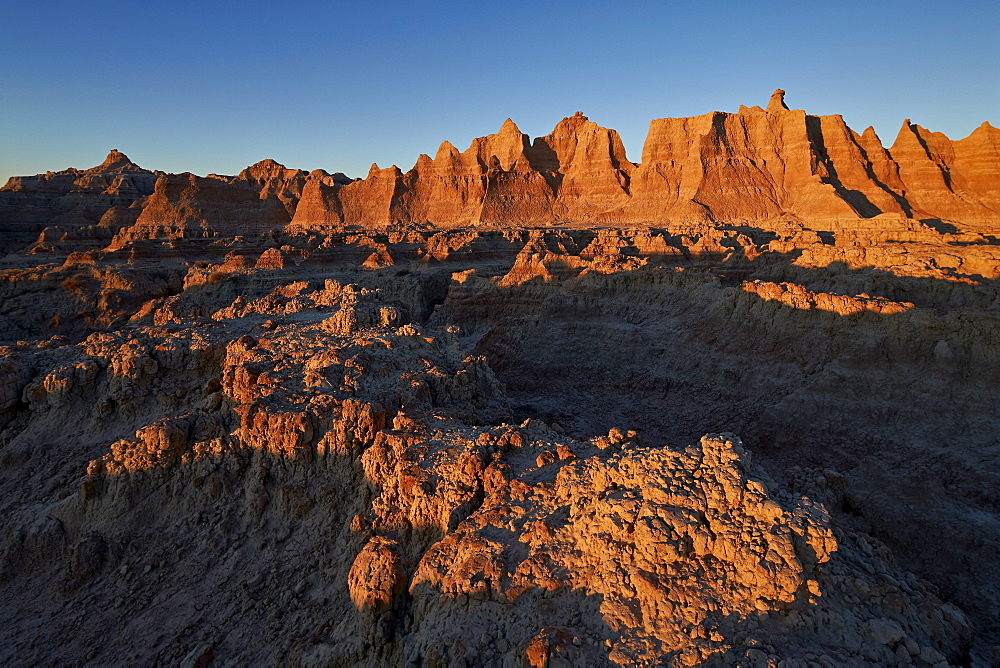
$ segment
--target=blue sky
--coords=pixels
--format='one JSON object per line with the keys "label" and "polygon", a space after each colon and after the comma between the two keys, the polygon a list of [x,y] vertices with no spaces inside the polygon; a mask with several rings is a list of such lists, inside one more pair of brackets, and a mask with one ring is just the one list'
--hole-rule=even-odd
{"label": "blue sky", "polygon": [[591,2],[587,1],[282,3],[208,1],[165,3],[55,0],[46,4],[4,2],[0,60],[0,177],[99,164],[109,148],[119,148],[144,167],[176,172],[233,173],[265,157],[305,170],[320,168],[364,177],[371,162],[410,168],[420,153],[432,154],[445,138],[464,150],[472,138],[496,131],[508,115],[530,136],[545,134],[562,118],[578,110],[622,134],[630,159],[638,162],[650,119],[736,110],[740,104],[765,104],[773,88],[786,88],[788,105],[815,114],[841,113],[856,131],[873,124],[884,142],[890,145],[904,117],[958,139],[986,120],[1000,126],[1000,3],[993,2]]}

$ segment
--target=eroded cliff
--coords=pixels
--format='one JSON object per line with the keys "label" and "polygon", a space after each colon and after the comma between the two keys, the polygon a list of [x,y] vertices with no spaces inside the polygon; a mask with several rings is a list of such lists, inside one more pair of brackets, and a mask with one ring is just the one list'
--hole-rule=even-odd
{"label": "eroded cliff", "polygon": [[[987,125],[957,143],[908,123],[888,150],[869,129],[859,136],[840,120],[787,109],[780,90],[766,107],[653,122],[641,164],[629,163],[617,134],[577,114],[533,142],[511,122],[462,153],[447,143],[408,172],[376,167],[361,181],[262,161],[234,177],[146,173],[115,152],[97,169],[42,178],[55,195],[24,178],[3,190],[7,255],[0,270],[0,607],[6,663],[298,663],[312,665],[986,665],[1000,655],[1000,516],[996,432],[1000,250],[996,240],[996,130]],[[133,199],[96,190],[115,173],[146,185]],[[89,189],[90,217],[63,218],[73,188]]]}

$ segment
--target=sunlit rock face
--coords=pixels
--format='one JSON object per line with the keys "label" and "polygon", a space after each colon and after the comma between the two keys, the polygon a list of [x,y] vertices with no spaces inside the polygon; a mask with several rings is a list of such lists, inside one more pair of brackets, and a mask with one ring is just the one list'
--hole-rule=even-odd
{"label": "sunlit rock face", "polygon": [[374,166],[365,180],[262,161],[235,176],[166,174],[141,169],[115,150],[100,167],[14,179],[0,193],[4,250],[0,276],[0,535],[1,656],[7,664],[122,663],[492,666],[639,665],[990,665],[1000,641],[997,403],[998,350],[997,131],[987,124],[959,142],[907,122],[893,146],[885,149],[871,129],[857,135],[838,118],[790,110],[777,90],[766,107],[652,122],[641,163],[629,163],[618,135],[578,113],[532,141],[511,121],[462,152],[447,142],[408,171]]}
{"label": "sunlit rock face", "polygon": [[[154,172],[141,168],[120,151],[112,150],[102,164],[86,170],[71,168],[57,172],[49,172],[31,177],[12,177],[0,190],[0,223],[4,231],[4,238],[0,242],[0,252],[36,240],[45,228],[50,228],[49,237],[71,234],[80,227],[96,227],[108,212],[118,209],[126,209],[151,193],[160,172]],[[95,236],[97,232],[91,231],[83,236]]]}
{"label": "sunlit rock face", "polygon": [[[366,227],[413,223],[455,228],[470,225],[649,225],[700,222],[752,223],[770,228],[788,221],[856,224],[883,216],[932,221],[981,233],[1000,217],[1000,131],[986,121],[967,138],[956,141],[906,120],[892,146],[886,149],[871,127],[860,134],[847,126],[841,115],[815,116],[788,107],[779,89],[765,108],[741,106],[737,113],[713,112],[698,117],[653,119],[637,165],[629,161],[618,133],[594,123],[580,112],[559,122],[550,134],[530,140],[509,118],[497,133],[478,138],[463,152],[446,140],[432,157],[422,154],[410,171],[373,166],[366,178],[353,180],[342,175],[288,169],[269,158],[247,168],[237,176],[177,177],[142,169],[115,149],[99,167],[13,178],[0,191],[0,221],[23,242],[47,226],[68,227],[79,236],[78,228],[97,225],[108,208],[144,207],[137,229],[125,231],[125,238],[148,238],[154,233],[234,236],[238,227],[255,226],[254,232],[290,224],[293,230],[326,230],[345,225]],[[103,222],[105,227],[128,227],[129,216],[120,211]]]}

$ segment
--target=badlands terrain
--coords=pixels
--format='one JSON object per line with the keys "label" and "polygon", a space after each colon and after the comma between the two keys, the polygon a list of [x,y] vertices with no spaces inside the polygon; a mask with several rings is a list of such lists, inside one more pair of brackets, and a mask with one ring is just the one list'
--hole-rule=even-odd
{"label": "badlands terrain", "polygon": [[778,90],[766,106],[652,121],[640,162],[630,163],[618,134],[578,113],[532,141],[510,121],[461,152],[448,142],[406,171],[374,165],[364,180],[261,161],[235,176],[170,174],[143,169],[115,150],[97,167],[11,178],[0,194],[0,660],[6,665],[234,665],[259,664],[428,666],[725,665],[803,667],[847,665],[1000,665],[1000,130],[986,123],[958,141],[906,121],[888,148],[871,128],[857,134],[840,118],[789,110]]}

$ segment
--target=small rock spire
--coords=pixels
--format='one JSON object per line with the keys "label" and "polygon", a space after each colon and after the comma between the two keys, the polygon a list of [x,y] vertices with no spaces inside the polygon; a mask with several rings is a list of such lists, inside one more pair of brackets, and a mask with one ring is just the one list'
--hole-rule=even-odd
{"label": "small rock spire", "polygon": [[102,164],[105,166],[113,165],[120,162],[129,163],[130,161],[128,157],[117,149],[113,148],[110,151]]}
{"label": "small rock spire", "polygon": [[503,124],[500,129],[499,134],[503,134],[512,133],[521,134],[519,129],[512,119],[508,118]]}
{"label": "small rock spire", "polygon": [[776,89],[773,94],[772,94],[766,109],[769,112],[775,112],[789,109],[784,100],[785,91],[781,89]]}
{"label": "small rock spire", "polygon": [[103,163],[95,167],[91,168],[86,171],[97,172],[130,171],[141,169],[131,161],[128,156],[116,149],[111,149]]}

